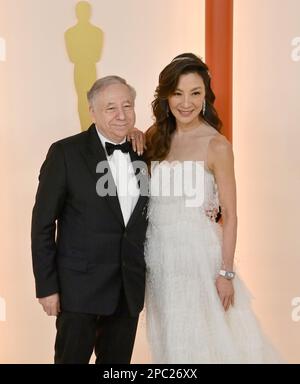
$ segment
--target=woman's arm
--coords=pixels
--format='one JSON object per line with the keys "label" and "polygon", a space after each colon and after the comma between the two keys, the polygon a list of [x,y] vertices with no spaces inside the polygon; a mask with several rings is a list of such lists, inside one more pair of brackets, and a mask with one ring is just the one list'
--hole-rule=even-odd
{"label": "woman's arm", "polygon": [[[218,187],[219,199],[222,211],[223,233],[222,258],[222,269],[229,271],[233,271],[234,256],[236,244],[237,230],[236,197],[236,185],[234,171],[234,158],[231,144],[222,136],[218,136],[211,140],[209,147],[208,157],[208,161],[214,173]],[[233,303],[233,286],[231,281],[227,280],[223,277],[219,276],[216,282],[217,288],[223,305],[226,311],[229,307]]]}

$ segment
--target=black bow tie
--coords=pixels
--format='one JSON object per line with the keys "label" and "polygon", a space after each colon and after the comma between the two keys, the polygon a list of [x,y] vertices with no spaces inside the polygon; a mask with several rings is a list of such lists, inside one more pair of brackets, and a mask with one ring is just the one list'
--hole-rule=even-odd
{"label": "black bow tie", "polygon": [[113,154],[114,150],[120,150],[124,153],[128,153],[131,147],[131,146],[130,142],[127,141],[122,144],[115,144],[117,145],[107,142],[105,142],[105,146],[107,153],[109,156]]}

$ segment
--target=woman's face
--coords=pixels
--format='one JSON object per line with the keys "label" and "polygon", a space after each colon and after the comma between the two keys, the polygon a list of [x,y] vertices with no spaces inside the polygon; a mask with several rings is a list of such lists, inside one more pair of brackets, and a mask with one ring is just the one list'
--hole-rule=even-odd
{"label": "woman's face", "polygon": [[188,73],[180,76],[178,84],[173,94],[169,96],[168,100],[170,109],[172,113],[176,119],[177,124],[179,123],[183,125],[193,125],[194,123],[199,124],[199,115],[202,109],[205,96],[205,86],[202,78],[199,74],[195,73]]}

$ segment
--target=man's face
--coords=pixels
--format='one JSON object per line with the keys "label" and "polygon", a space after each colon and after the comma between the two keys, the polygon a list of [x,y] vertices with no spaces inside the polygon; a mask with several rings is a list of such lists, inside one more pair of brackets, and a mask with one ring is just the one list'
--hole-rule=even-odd
{"label": "man's face", "polygon": [[125,137],[130,129],[134,128],[135,121],[134,100],[131,92],[127,85],[117,83],[109,85],[98,93],[93,102],[93,106],[90,107],[90,111],[92,118],[98,129],[106,138],[116,143],[120,143]]}

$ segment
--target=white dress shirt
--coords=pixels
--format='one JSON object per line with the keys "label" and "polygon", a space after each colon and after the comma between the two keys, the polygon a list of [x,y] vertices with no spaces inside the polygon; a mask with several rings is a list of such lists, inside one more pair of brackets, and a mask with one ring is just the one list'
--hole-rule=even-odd
{"label": "white dress shirt", "polygon": [[[138,200],[140,191],[138,187],[137,180],[134,171],[129,153],[124,153],[120,150],[115,150],[112,155],[108,156],[107,152],[106,154],[107,158],[110,168],[112,174],[117,188],[118,197],[124,221],[125,225],[126,226]],[[117,144],[108,139],[97,129],[97,132],[105,151],[105,141],[113,144]],[[120,144],[124,143],[126,140],[125,138]]]}

